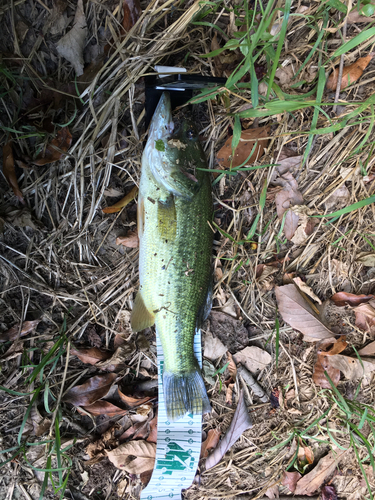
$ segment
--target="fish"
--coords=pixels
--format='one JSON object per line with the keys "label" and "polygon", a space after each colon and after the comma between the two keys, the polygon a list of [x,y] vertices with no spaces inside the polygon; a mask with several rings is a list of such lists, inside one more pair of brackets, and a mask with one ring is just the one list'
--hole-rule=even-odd
{"label": "fish", "polygon": [[193,350],[194,335],[210,312],[212,301],[212,267],[211,262],[213,239],[213,232],[210,225],[213,215],[212,189],[206,158],[193,122],[184,116],[181,120],[172,119],[170,94],[163,92],[151,121],[147,142],[143,151],[137,210],[137,225],[139,240],[139,289],[134,302],[131,317],[132,331],[141,331],[154,324],[162,345],[164,359],[163,370],[163,391],[168,420],[175,421],[187,413],[200,414],[209,412],[211,408],[200,369]]}

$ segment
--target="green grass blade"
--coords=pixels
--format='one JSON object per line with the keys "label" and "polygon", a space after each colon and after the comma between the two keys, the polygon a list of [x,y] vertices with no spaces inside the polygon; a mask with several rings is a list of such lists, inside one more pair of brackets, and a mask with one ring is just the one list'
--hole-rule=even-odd
{"label": "green grass blade", "polygon": [[334,58],[338,57],[348,52],[354,48],[361,44],[367,40],[371,37],[375,35],[375,27],[367,30],[363,31],[349,41],[345,43],[335,51],[333,55],[330,58],[331,61]]}
{"label": "green grass blade", "polygon": [[285,0],[285,5],[283,11],[284,11],[284,15],[280,32],[279,37],[278,45],[276,51],[275,58],[270,75],[269,80],[268,88],[266,98],[268,101],[269,96],[273,83],[275,75],[279,62],[281,53],[286,35],[287,27],[290,13],[291,5],[291,0]]}
{"label": "green grass blade", "polygon": [[315,215],[311,217],[324,218],[339,217],[346,214],[369,205],[375,202],[375,195],[370,196],[370,197],[355,203],[335,212],[334,212],[330,214],[320,215]]}

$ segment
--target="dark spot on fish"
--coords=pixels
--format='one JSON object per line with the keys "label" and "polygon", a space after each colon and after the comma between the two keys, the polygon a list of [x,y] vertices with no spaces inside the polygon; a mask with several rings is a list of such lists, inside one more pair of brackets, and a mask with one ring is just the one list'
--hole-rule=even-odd
{"label": "dark spot on fish", "polygon": [[156,203],[156,201],[150,197],[147,197],[148,201],[149,201],[154,204]]}
{"label": "dark spot on fish", "polygon": [[169,280],[168,283],[169,284],[170,284]]}
{"label": "dark spot on fish", "polygon": [[165,294],[160,294],[158,295],[163,297],[164,295]]}
{"label": "dark spot on fish", "polygon": [[163,265],[161,269],[164,270],[165,270],[165,265]]}
{"label": "dark spot on fish", "polygon": [[157,253],[155,253],[154,255],[156,258],[157,254]]}
{"label": "dark spot on fish", "polygon": [[168,243],[168,240],[166,238],[165,243]]}

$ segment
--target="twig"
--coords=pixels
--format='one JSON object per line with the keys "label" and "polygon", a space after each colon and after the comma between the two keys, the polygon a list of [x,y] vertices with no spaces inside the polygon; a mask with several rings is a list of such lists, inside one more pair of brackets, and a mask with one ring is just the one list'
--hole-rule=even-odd
{"label": "twig", "polygon": [[[339,70],[338,79],[335,96],[335,98],[334,102],[337,103],[339,99],[339,96],[341,88],[341,83],[343,71],[344,63],[344,54],[342,54],[340,60]],[[343,38],[345,44],[346,35],[347,31],[347,20],[345,20],[343,27]],[[337,104],[335,104],[332,110],[334,114],[336,114],[337,106]]]}
{"label": "twig", "polygon": [[265,403],[269,402],[269,398],[265,391],[262,388],[247,369],[241,365],[240,364],[237,368],[238,373],[240,374],[247,385],[251,388],[255,395],[259,398],[261,402]]}

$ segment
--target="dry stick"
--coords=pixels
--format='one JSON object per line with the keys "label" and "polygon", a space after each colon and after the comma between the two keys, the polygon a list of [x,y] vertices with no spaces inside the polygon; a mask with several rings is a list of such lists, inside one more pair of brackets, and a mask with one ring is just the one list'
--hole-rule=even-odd
{"label": "dry stick", "polygon": [[[338,101],[341,88],[341,83],[343,71],[344,63],[344,54],[342,54],[340,60],[338,79],[336,90],[335,98],[334,102],[337,103]],[[343,40],[345,44],[345,42],[347,30],[347,20],[345,20],[343,27]],[[336,114],[337,106],[337,104],[335,104],[332,110],[334,114]]]}
{"label": "dry stick", "polygon": [[269,402],[269,398],[265,391],[262,388],[247,369],[241,365],[240,364],[237,368],[238,373],[239,373],[247,385],[251,388],[255,395],[259,398],[261,402],[265,403]]}

